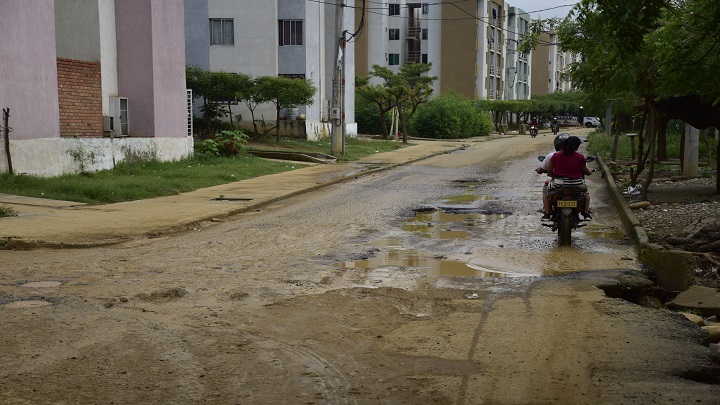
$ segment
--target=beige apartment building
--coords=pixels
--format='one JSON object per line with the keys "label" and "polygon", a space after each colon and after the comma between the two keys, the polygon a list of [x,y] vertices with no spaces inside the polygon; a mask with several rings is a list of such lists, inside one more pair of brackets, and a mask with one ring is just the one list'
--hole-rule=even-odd
{"label": "beige apartment building", "polygon": [[[432,63],[430,74],[438,77],[433,90],[437,93],[452,90],[471,98],[492,99],[517,99],[530,98],[531,55],[517,54],[517,43],[526,32],[530,19],[527,13],[501,0],[449,1],[424,3],[401,0],[390,0],[367,3],[373,5],[366,8],[364,18],[365,30],[355,44],[355,71],[358,76],[366,76],[375,64],[397,71],[402,65],[412,63]],[[355,0],[356,26],[362,19],[362,0]]]}

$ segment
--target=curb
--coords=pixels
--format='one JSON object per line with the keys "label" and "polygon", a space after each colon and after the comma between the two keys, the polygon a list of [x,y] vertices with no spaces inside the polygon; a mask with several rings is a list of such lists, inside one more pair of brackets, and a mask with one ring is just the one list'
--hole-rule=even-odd
{"label": "curb", "polygon": [[601,168],[606,184],[621,220],[627,232],[634,241],[636,252],[641,263],[653,271],[656,284],[668,291],[686,291],[692,283],[692,273],[695,266],[695,259],[693,255],[687,252],[678,250],[669,250],[657,244],[650,243],[648,236],[642,224],[630,207],[622,193],[618,189],[608,168],[601,156],[597,156],[597,161]]}

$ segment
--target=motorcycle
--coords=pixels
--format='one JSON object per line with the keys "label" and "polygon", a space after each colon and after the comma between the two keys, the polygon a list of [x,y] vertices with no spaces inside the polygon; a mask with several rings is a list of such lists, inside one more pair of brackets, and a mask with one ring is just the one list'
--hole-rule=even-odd
{"label": "motorcycle", "polygon": [[536,137],[538,133],[538,129],[536,125],[531,125],[530,128],[530,134],[532,138],[534,138]]}
{"label": "motorcycle", "polygon": [[551,129],[554,135],[557,135],[559,131],[560,127],[559,123],[552,123],[551,125]]}
{"label": "motorcycle", "polygon": [[[553,232],[558,231],[558,244],[561,246],[571,246],[572,230],[586,226],[580,216],[582,210],[585,205],[587,190],[578,188],[575,184],[564,184],[564,179],[555,179],[555,184],[556,188],[554,192],[551,196],[551,222],[541,224],[544,226],[550,227]],[[595,157],[588,156],[585,161],[589,163],[595,160]],[[538,160],[543,161],[546,156],[538,156]]]}

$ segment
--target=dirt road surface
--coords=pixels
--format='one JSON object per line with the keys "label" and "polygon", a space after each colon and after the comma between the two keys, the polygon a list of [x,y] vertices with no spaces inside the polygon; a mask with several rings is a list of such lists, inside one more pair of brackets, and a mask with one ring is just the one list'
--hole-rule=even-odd
{"label": "dirt road surface", "polygon": [[539,225],[539,197],[544,179],[533,172],[537,155],[547,153],[552,137],[503,138],[282,201],[257,212],[199,226],[192,232],[95,249],[56,251],[0,251],[0,343],[0,404],[27,404],[579,404],[718,403],[718,351],[707,346],[707,336],[679,314],[647,308],[607,296],[602,288],[644,281],[630,241],[626,239],[599,177],[590,179],[595,221],[575,234],[573,248],[557,248],[554,234]]}

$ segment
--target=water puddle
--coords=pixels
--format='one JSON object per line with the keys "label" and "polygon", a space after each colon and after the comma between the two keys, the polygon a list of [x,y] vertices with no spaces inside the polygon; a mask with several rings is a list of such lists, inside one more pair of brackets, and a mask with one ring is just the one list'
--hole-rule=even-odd
{"label": "water puddle", "polygon": [[430,238],[437,239],[465,238],[471,235],[470,232],[448,229],[447,224],[463,224],[467,226],[473,226],[486,224],[493,221],[507,217],[510,214],[502,213],[482,213],[474,212],[470,209],[453,209],[449,208],[446,210],[431,210],[417,211],[414,217],[408,220],[402,229],[406,231],[416,232]]}
{"label": "water puddle", "polygon": [[63,283],[56,281],[39,281],[37,282],[30,282],[20,285],[21,287],[32,288],[53,288],[58,287]]}
{"label": "water puddle", "polygon": [[616,230],[614,231],[586,231],[583,233],[586,237],[594,239],[603,239],[620,240],[624,240],[628,238],[622,231]]}
{"label": "water puddle", "polygon": [[375,257],[367,259],[355,261],[349,261],[337,264],[338,267],[347,269],[352,268],[372,268],[386,266],[408,267],[417,269],[428,275],[433,276],[445,275],[469,277],[511,277],[511,273],[496,270],[458,261],[454,261],[429,258],[419,255],[417,251],[410,249],[391,249]]}
{"label": "water puddle", "polygon": [[12,302],[2,305],[2,307],[14,309],[23,308],[32,308],[36,307],[52,305],[52,303],[47,301],[41,300],[25,300],[23,301],[16,301]]}

